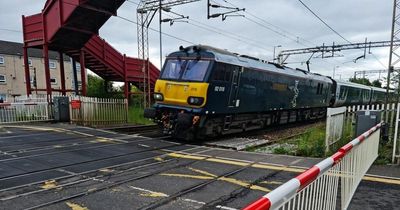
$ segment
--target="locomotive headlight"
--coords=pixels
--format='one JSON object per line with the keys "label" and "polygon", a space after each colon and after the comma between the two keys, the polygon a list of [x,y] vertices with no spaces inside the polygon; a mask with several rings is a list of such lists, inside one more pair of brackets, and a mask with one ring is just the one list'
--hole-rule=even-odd
{"label": "locomotive headlight", "polygon": [[154,93],[154,95],[153,96],[156,101],[163,101],[163,95],[160,93]]}
{"label": "locomotive headlight", "polygon": [[188,98],[188,104],[193,105],[199,105],[203,104],[204,100],[204,98],[202,97],[192,97],[192,96]]}

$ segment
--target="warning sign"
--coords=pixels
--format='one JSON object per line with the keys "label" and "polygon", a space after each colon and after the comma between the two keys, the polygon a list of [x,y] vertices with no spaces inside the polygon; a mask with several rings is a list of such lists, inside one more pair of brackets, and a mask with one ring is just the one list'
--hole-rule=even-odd
{"label": "warning sign", "polygon": [[71,100],[71,105],[72,109],[80,109],[81,107],[81,101],[79,100]]}

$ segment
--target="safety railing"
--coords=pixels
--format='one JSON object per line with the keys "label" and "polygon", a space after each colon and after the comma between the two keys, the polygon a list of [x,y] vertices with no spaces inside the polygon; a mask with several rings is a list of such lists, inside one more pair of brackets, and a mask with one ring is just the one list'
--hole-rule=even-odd
{"label": "safety railing", "polygon": [[244,208],[245,210],[278,209],[319,209],[323,210],[330,209],[335,210],[340,202],[340,209],[347,209],[354,193],[361,180],[378,155],[378,150],[380,135],[380,129],[383,123],[380,123],[339,149],[339,151],[287,182],[251,204]]}
{"label": "safety railing", "polygon": [[42,121],[46,121],[54,119],[52,113],[50,110],[51,108],[47,102],[23,102],[21,103],[0,103],[0,124],[9,123],[23,122]]}
{"label": "safety railing", "polygon": [[127,123],[128,109],[128,104],[127,99],[112,99],[94,98],[88,97],[77,96],[69,98],[70,102],[70,118],[71,122],[81,125],[88,126],[94,126],[111,125],[122,124]]}

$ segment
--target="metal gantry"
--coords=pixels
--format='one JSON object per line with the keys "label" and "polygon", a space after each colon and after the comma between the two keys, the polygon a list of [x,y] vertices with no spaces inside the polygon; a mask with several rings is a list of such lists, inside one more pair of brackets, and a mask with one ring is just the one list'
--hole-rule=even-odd
{"label": "metal gantry", "polygon": [[171,8],[171,7],[190,3],[199,1],[201,0],[141,0],[137,8],[137,20],[138,24],[137,27],[138,49],[138,58],[142,60],[143,83],[144,101],[144,106],[147,107],[150,105],[151,99],[150,74],[149,67],[149,49],[148,30],[151,23],[157,11],[161,11],[163,9]]}
{"label": "metal gantry", "polygon": [[[346,50],[360,49],[364,49],[364,55],[361,57],[365,57],[366,53],[367,48],[368,49],[369,53],[371,48],[385,47],[390,47],[392,42],[390,41],[369,42],[365,41],[367,42],[348,44],[335,45],[335,42],[334,44],[329,46],[324,44],[322,46],[318,46],[309,48],[305,48],[289,50],[285,50],[281,51],[278,55],[278,62],[282,64],[287,60],[290,55],[309,54],[321,53],[321,57],[324,58],[335,57],[335,52]],[[397,47],[397,49],[400,45],[400,39],[397,39],[393,41],[393,45]]]}
{"label": "metal gantry", "polygon": [[379,74],[379,80],[380,78],[382,73],[387,73],[388,70],[384,69],[380,70],[369,70],[355,71],[354,74],[354,79],[358,78],[357,77],[357,75],[362,75],[362,78],[365,78],[367,74]]}

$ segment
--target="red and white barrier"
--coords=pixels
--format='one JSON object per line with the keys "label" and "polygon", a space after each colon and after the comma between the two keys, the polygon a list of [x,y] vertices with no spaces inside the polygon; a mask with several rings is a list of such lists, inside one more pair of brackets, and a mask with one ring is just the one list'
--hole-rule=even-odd
{"label": "red and white barrier", "polygon": [[336,209],[339,189],[341,192],[340,200],[341,208],[346,210],[356,189],[361,180],[378,155],[378,150],[380,135],[380,129],[382,122],[339,149],[335,154],[310,168],[296,177],[292,179],[256,201],[244,208],[244,210],[258,210],[281,209],[319,209],[323,210],[330,209]]}

